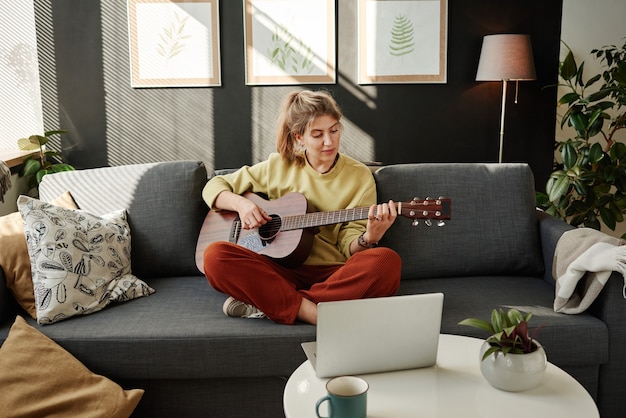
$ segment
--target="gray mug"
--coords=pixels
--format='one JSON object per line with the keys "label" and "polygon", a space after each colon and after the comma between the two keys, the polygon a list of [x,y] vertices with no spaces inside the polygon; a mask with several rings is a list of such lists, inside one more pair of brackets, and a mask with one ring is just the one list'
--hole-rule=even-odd
{"label": "gray mug", "polygon": [[[329,380],[326,385],[327,395],[319,399],[316,404],[316,414],[318,418],[366,418],[367,412],[367,393],[369,386],[367,382],[362,378],[351,376],[340,376]],[[329,416],[325,417],[321,416],[319,410],[321,405],[327,401],[328,405]]]}

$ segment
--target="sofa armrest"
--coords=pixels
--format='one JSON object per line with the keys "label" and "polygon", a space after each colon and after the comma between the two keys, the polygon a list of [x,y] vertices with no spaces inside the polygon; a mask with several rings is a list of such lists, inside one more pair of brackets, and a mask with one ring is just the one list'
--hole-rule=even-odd
{"label": "sofa armrest", "polygon": [[555,285],[555,280],[552,275],[553,271],[553,262],[555,250],[559,239],[565,232],[574,228],[574,227],[562,220],[537,209],[538,223],[542,249],[542,253],[544,261],[544,280],[553,285]]}

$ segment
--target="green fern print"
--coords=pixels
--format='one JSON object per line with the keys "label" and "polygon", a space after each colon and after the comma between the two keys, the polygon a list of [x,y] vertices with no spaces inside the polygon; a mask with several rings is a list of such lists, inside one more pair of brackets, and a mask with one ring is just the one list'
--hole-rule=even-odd
{"label": "green fern print", "polygon": [[315,68],[313,61],[314,55],[310,47],[306,46],[300,39],[296,39],[284,26],[277,26],[273,35],[271,43],[268,49],[269,56],[271,57],[271,62],[282,70],[291,74],[310,74]]}
{"label": "green fern print", "polygon": [[157,51],[159,55],[163,56],[166,60],[170,60],[179,54],[184,51],[185,45],[184,41],[192,36],[184,34],[185,26],[189,18],[189,15],[182,18],[175,12],[175,21],[173,21],[167,26],[163,28],[159,36],[161,41],[157,46]]}
{"label": "green fern print", "polygon": [[392,56],[401,56],[409,54],[414,51],[415,42],[414,41],[414,30],[412,21],[404,15],[400,15],[395,17],[391,30],[391,42],[389,46],[389,51]]}

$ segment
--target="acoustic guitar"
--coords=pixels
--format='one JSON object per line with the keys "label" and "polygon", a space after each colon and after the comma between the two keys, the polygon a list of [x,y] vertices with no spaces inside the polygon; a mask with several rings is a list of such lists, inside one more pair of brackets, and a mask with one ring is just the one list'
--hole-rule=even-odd
{"label": "acoustic guitar", "polygon": [[[318,231],[319,226],[341,223],[364,219],[368,217],[369,207],[363,207],[323,212],[315,212],[303,194],[294,192],[285,195],[275,200],[269,201],[253,193],[247,193],[243,196],[248,198],[269,214],[272,219],[258,228],[244,229],[238,213],[230,211],[209,211],[204,221],[198,238],[195,257],[198,269],[204,273],[203,254],[208,245],[217,241],[225,241],[237,244],[273,259],[286,266],[296,266],[304,262],[311,250],[314,236]],[[438,226],[444,226],[444,220],[451,220],[451,200],[442,198],[421,200],[416,198],[408,202],[395,202],[398,214],[414,220],[412,225],[417,225],[422,218],[427,226],[431,226],[436,219]]]}

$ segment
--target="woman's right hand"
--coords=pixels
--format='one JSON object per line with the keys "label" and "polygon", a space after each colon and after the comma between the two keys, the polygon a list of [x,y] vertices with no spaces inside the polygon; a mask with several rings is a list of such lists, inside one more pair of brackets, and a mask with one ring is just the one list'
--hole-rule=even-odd
{"label": "woman's right hand", "polygon": [[242,223],[244,229],[251,229],[259,227],[265,224],[272,219],[266,212],[252,201],[242,196],[227,190],[225,190],[218,195],[214,203],[214,208],[236,212],[237,212]]}
{"label": "woman's right hand", "polygon": [[251,229],[259,227],[265,224],[272,219],[265,211],[253,202],[245,197],[239,196],[241,200],[238,203],[238,207],[237,211],[241,220],[244,229]]}

